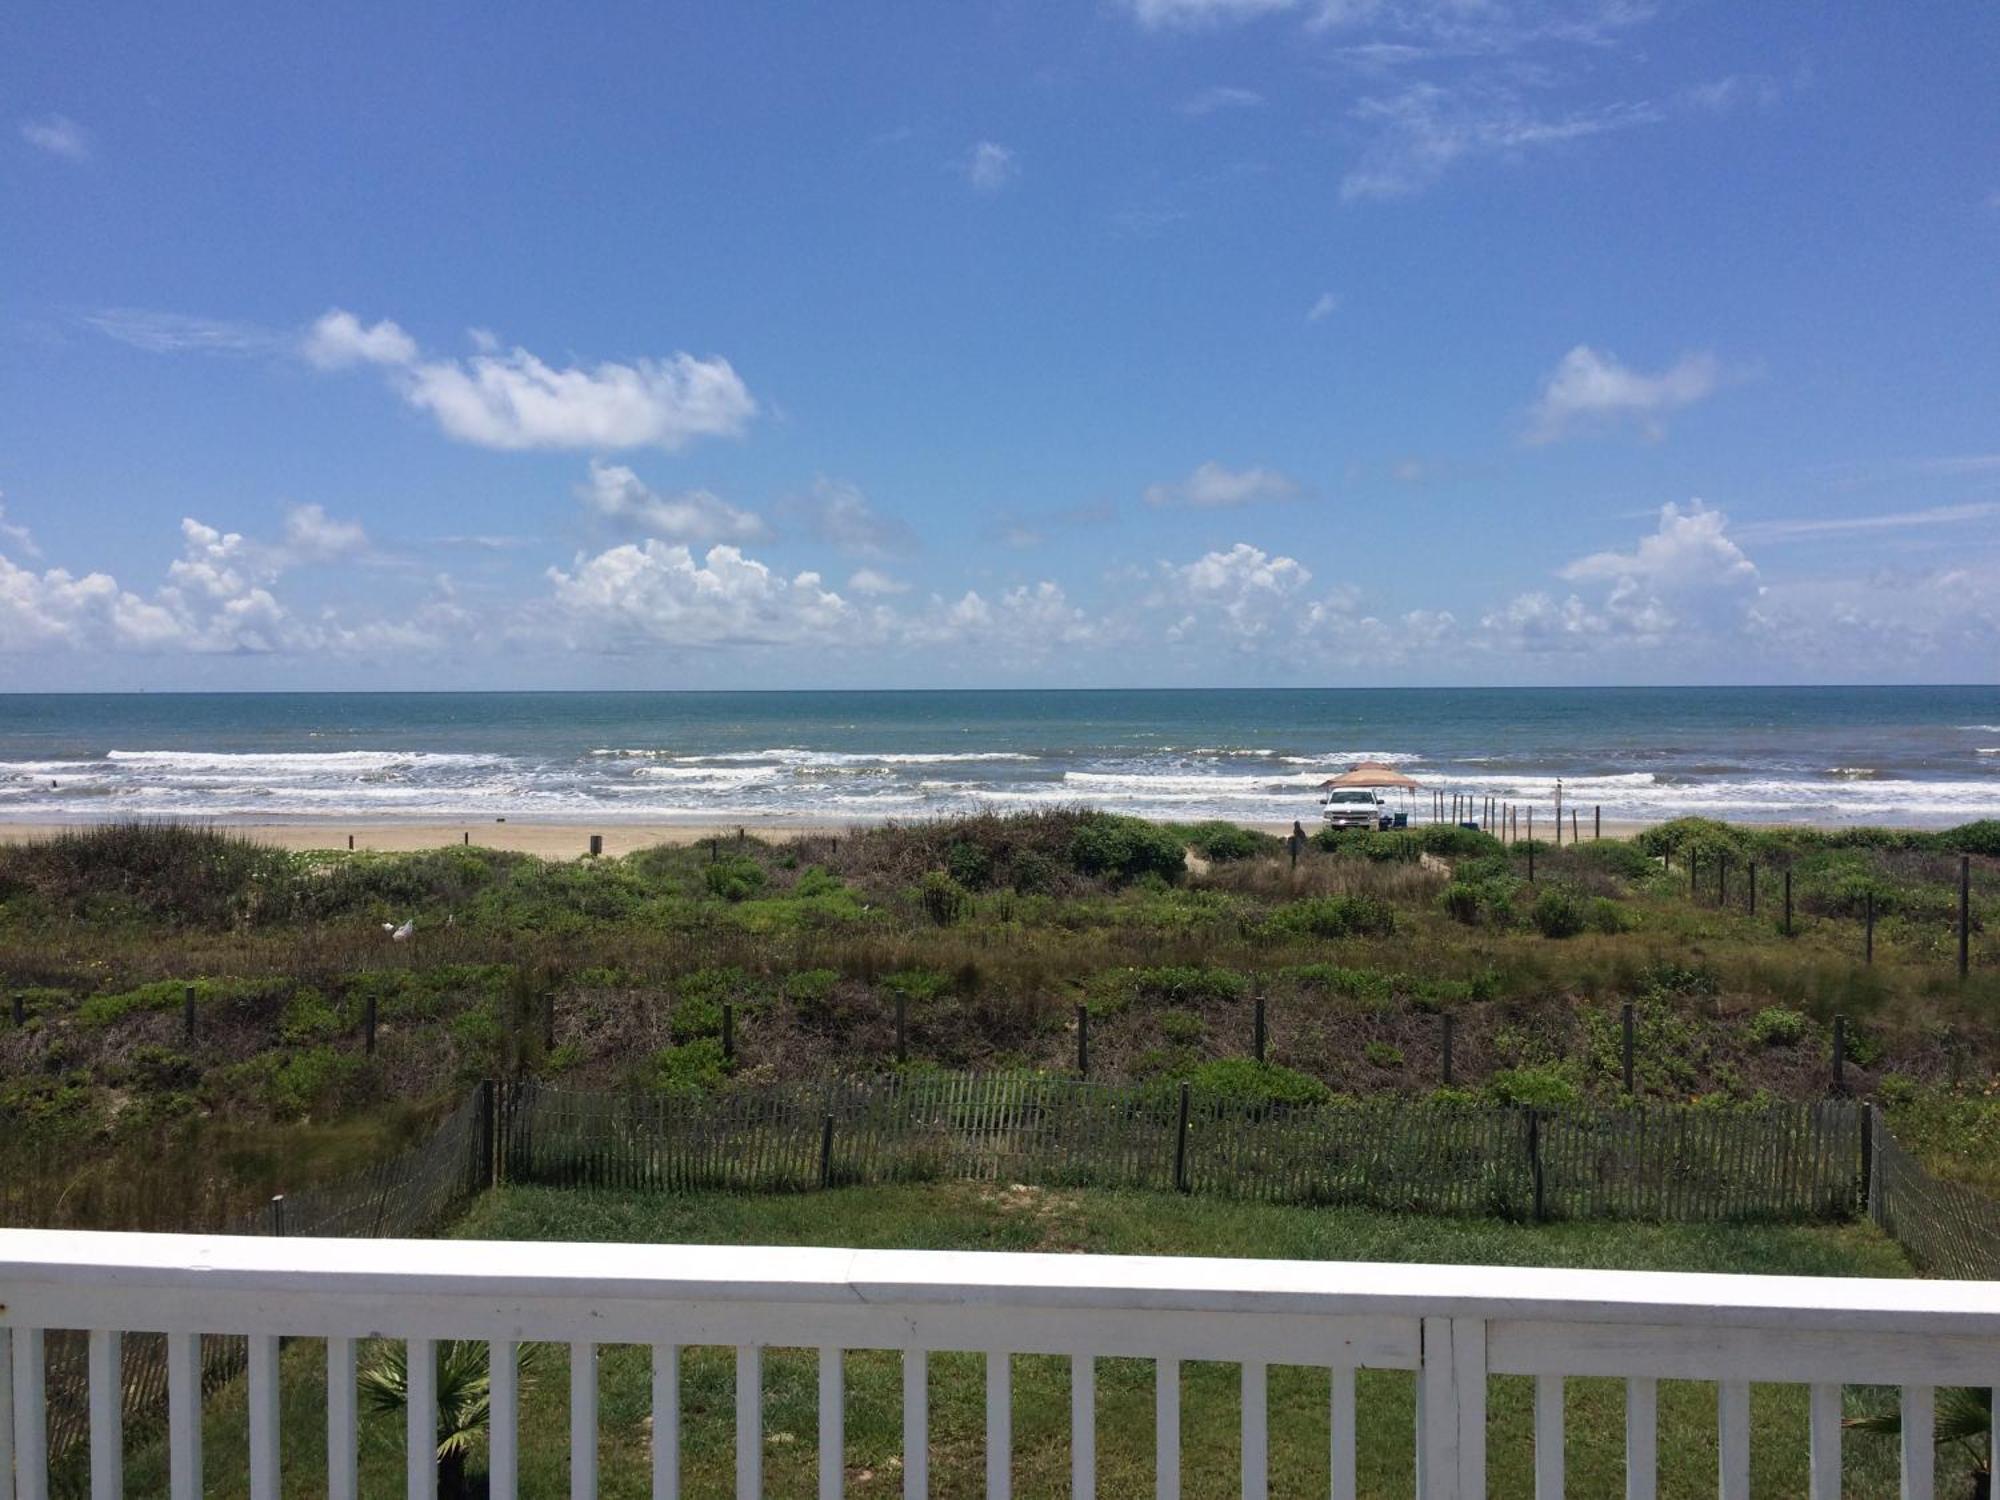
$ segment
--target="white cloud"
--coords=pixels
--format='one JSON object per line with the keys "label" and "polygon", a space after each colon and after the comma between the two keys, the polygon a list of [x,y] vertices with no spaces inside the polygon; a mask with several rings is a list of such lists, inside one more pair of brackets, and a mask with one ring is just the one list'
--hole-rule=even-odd
{"label": "white cloud", "polygon": [[1541,393],[1530,412],[1529,442],[1542,443],[1559,439],[1580,426],[1637,422],[1644,434],[1655,439],[1662,434],[1664,414],[1690,406],[1712,394],[1722,381],[1721,366],[1711,353],[1689,353],[1655,375],[1644,374],[1622,364],[1613,356],[1580,344],[1569,351],[1545,380]]}
{"label": "white cloud", "polygon": [[746,542],[767,539],[772,530],[758,514],[732,506],[704,488],[664,495],[648,488],[629,467],[591,461],[588,480],[577,488],[576,494],[593,516],[670,542]]}
{"label": "white cloud", "polygon": [[[37,574],[0,554],[0,653],[59,648],[92,651],[213,654],[338,653],[373,651],[392,641],[404,650],[443,643],[441,604],[428,605],[410,621],[347,624],[329,610],[316,621],[301,620],[274,595],[273,586],[282,573],[304,561],[329,560],[366,550],[368,540],[359,526],[330,519],[317,505],[292,508],[281,543],[265,543],[185,517],[180,524],[181,554],[170,563],[164,583],[148,597],[126,588],[102,571],[78,576],[60,567]],[[455,635],[462,642],[469,632],[462,622]]]}
{"label": "white cloud", "polygon": [[1734,535],[1745,541],[1775,542],[1833,536],[1961,525],[2000,517],[2000,502],[1976,502],[1897,512],[1859,516],[1804,518],[1749,523],[1735,528]]}
{"label": "white cloud", "polygon": [[156,353],[252,354],[273,350],[283,341],[273,331],[248,323],[150,310],[113,308],[87,315],[83,321],[107,336],[146,351]]}
{"label": "white cloud", "polygon": [[1320,294],[1307,311],[1305,320],[1308,324],[1320,322],[1337,311],[1340,305],[1340,299],[1334,292],[1328,291]]}
{"label": "white cloud", "polygon": [[1263,95],[1254,90],[1231,85],[1210,85],[1199,90],[1182,103],[1179,109],[1182,114],[1197,118],[1226,110],[1257,108],[1264,103]]}
{"label": "white cloud", "polygon": [[1631,552],[1605,551],[1578,558],[1559,571],[1565,582],[1594,586],[1594,603],[1576,592],[1561,601],[1540,590],[1520,595],[1482,620],[1492,645],[1521,652],[1578,649],[1600,644],[1644,648],[1671,646],[1685,650],[1737,635],[1752,618],[1764,587],[1757,567],[1728,534],[1727,516],[1694,500],[1685,510],[1671,502],[1661,507],[1656,531],[1640,539]]}
{"label": "white cloud", "polygon": [[316,503],[294,506],[287,511],[283,545],[291,560],[322,562],[363,554],[369,550],[369,538],[360,522],[336,520],[328,516],[323,507]]}
{"label": "white cloud", "polygon": [[1364,97],[1354,106],[1353,116],[1372,137],[1355,166],[1343,176],[1340,191],[1344,201],[1411,196],[1432,184],[1459,162],[1483,158],[1510,159],[1599,135],[1662,121],[1664,112],[1646,102],[1618,102],[1584,106],[1554,113],[1533,110],[1512,85],[1486,83],[1445,86],[1420,81],[1394,94]]}
{"label": "white cloud", "polygon": [[340,369],[362,364],[405,366],[415,363],[419,351],[414,339],[392,320],[384,319],[365,327],[355,315],[343,309],[331,309],[315,321],[302,343],[302,352],[307,361],[322,369]]}
{"label": "white cloud", "polygon": [[1226,552],[1214,551],[1186,565],[1160,564],[1162,588],[1155,601],[1178,612],[1166,632],[1169,642],[1184,643],[1215,633],[1240,650],[1255,650],[1277,632],[1295,632],[1311,573],[1303,564],[1288,556],[1274,555],[1240,541]]}
{"label": "white cloud", "polygon": [[1297,0],[1125,0],[1126,5],[1142,26],[1157,29],[1186,29],[1247,20],[1293,8]]}
{"label": "white cloud", "polygon": [[975,190],[985,193],[997,193],[1017,178],[1020,170],[1015,152],[1006,146],[983,140],[972,146],[961,164],[961,169],[967,181]]}
{"label": "white cloud", "polygon": [[23,140],[45,152],[68,160],[82,162],[91,156],[89,139],[82,127],[67,117],[57,113],[22,122],[18,130]]}
{"label": "white cloud", "polygon": [[4,502],[0,502],[0,542],[9,545],[17,552],[30,558],[39,558],[41,553],[26,525],[8,521]]}
{"label": "white cloud", "polygon": [[1760,74],[1732,74],[1693,87],[1686,91],[1686,99],[1694,108],[1713,114],[1728,114],[1745,107],[1769,110],[1780,103],[1783,97],[1783,86],[1773,76]]}
{"label": "white cloud", "polygon": [[813,538],[850,555],[878,559],[917,551],[917,538],[904,521],[877,513],[857,485],[820,476],[808,494],[786,502],[786,509],[803,520]]}
{"label": "white cloud", "polygon": [[887,596],[908,593],[911,587],[909,583],[878,570],[870,568],[862,568],[854,572],[848,580],[847,589],[853,593],[868,596]]}
{"label": "white cloud", "polygon": [[1262,501],[1294,498],[1301,491],[1298,483],[1278,470],[1261,467],[1232,470],[1212,461],[1201,464],[1182,481],[1150,485],[1143,494],[1147,504],[1155,507],[1228,508]]}
{"label": "white cloud", "polygon": [[792,645],[820,641],[855,622],[856,612],[841,596],[824,588],[820,575],[807,571],[788,579],[732,546],[716,545],[698,562],[688,548],[650,540],[576,558],[570,570],[549,569],[556,631],[573,647],[618,651],[651,646],[696,647]]}
{"label": "white cloud", "polygon": [[1074,649],[1103,644],[1120,634],[1070,602],[1060,584],[1045,580],[1004,590],[990,599],[973,589],[951,602],[934,598],[927,613],[898,622],[898,633],[908,643],[921,646],[975,646],[996,654],[1009,665],[1038,660],[1058,649]]}
{"label": "white cloud", "polygon": [[431,415],[446,435],[468,443],[503,450],[581,448],[605,450],[652,446],[674,452],[698,437],[739,435],[757,411],[756,402],[727,360],[679,353],[669,357],[556,368],[519,346],[505,353],[479,349],[467,360],[422,360],[413,339],[390,319],[366,326],[349,311],[332,309],[314,324],[301,349],[308,361],[330,369],[370,364],[382,367],[406,403]]}

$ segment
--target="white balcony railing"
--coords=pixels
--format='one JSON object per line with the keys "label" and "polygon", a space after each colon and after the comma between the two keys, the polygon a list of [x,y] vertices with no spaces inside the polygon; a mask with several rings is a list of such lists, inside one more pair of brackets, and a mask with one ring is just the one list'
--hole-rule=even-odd
{"label": "white balcony railing", "polygon": [[680,1348],[717,1345],[736,1349],[736,1494],[749,1500],[763,1488],[762,1350],[819,1349],[819,1495],[843,1493],[844,1350],[903,1352],[904,1494],[927,1492],[928,1351],[985,1354],[986,1493],[1011,1493],[1011,1354],[1053,1354],[1073,1360],[1070,1446],[1073,1494],[1096,1493],[1095,1359],[1127,1356],[1157,1361],[1157,1494],[1180,1493],[1180,1361],[1219,1361],[1241,1366],[1241,1493],[1267,1494],[1267,1369],[1280,1364],[1331,1370],[1331,1494],[1355,1495],[1355,1370],[1382,1368],[1417,1372],[1416,1472],[1424,1500],[1485,1494],[1487,1376],[1533,1376],[1536,1495],[1563,1494],[1563,1378],[1618,1376],[1626,1380],[1625,1494],[1650,1497],[1656,1490],[1656,1383],[1665,1378],[1718,1384],[1720,1495],[1749,1495],[1752,1382],[1808,1385],[1812,1495],[1839,1494],[1841,1382],[1902,1388],[1902,1494],[1920,1500],[1933,1494],[1931,1416],[1936,1386],[2000,1384],[2000,1286],[1976,1283],[1165,1258],[446,1241],[287,1240],[0,1230],[0,1500],[43,1500],[49,1481],[45,1331],[88,1330],[88,1459],[93,1500],[121,1494],[121,1333],[167,1335],[170,1494],[191,1500],[201,1491],[201,1336],[248,1336],[249,1494],[263,1500],[280,1495],[280,1337],[325,1339],[327,1494],[353,1500],[357,1490],[356,1340],[399,1338],[410,1342],[408,1495],[433,1496],[434,1340],[489,1340],[494,1370],[490,1459],[493,1497],[513,1497],[520,1472],[514,1346],[540,1340],[571,1346],[569,1462],[572,1496],[595,1495],[598,1457],[597,1345],[651,1345],[654,1495],[680,1493]]}

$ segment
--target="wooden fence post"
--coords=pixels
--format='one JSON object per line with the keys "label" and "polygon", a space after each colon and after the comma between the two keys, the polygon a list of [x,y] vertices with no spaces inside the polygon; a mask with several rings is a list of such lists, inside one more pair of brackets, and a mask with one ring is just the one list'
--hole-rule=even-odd
{"label": "wooden fence post", "polygon": [[603,848],[603,840],[602,835],[592,833],[589,837],[589,855],[594,858],[601,856]]}
{"label": "wooden fence post", "polygon": [[1750,861],[1747,868],[1747,914],[1753,918],[1756,913],[1757,877],[1757,865],[1755,861]]}
{"label": "wooden fence post", "polygon": [[556,1046],[555,1035],[555,996],[552,988],[543,994],[543,1044],[545,1053],[553,1052]]}
{"label": "wooden fence post", "polygon": [[374,1054],[376,1046],[377,1014],[378,1001],[375,994],[371,993],[365,999],[363,1024],[364,1036],[364,1053],[370,1056]]}
{"label": "wooden fence post", "polygon": [[482,1145],[482,1186],[496,1189],[501,1182],[498,1082],[488,1078],[479,1084]]}
{"label": "wooden fence post", "polygon": [[1078,1004],[1075,1008],[1077,1032],[1077,1069],[1079,1076],[1087,1078],[1089,1074],[1089,1013],[1086,1005]]}
{"label": "wooden fence post", "polygon": [[280,1194],[272,1197],[269,1203],[269,1233],[275,1237],[283,1237],[285,1233],[284,1195]]}
{"label": "wooden fence post", "polygon": [[1593,813],[1594,831],[1593,836],[1594,840],[1601,840],[1601,805],[1594,805]]}
{"label": "wooden fence post", "polygon": [[24,1025],[26,1021],[26,998],[24,993],[17,991],[12,994],[11,1005],[11,1011],[13,1024],[18,1027]]}
{"label": "wooden fence post", "polygon": [[1621,1018],[1621,1055],[1623,1090],[1630,1097],[1635,1091],[1635,1009],[1631,1001],[1622,1005]]}
{"label": "wooden fence post", "polygon": [[355,847],[355,837],[351,832],[347,837],[347,848],[349,852],[353,852]]}
{"label": "wooden fence post", "polygon": [[1689,895],[1691,903],[1698,900],[1698,853],[1690,846],[1687,858],[1687,862],[1689,877]]}
{"label": "wooden fence post", "polygon": [[1570,813],[1571,823],[1572,846],[1576,845],[1580,840],[1577,811],[1573,805]]}
{"label": "wooden fence post", "polygon": [[1444,1086],[1451,1086],[1454,1081],[1454,1047],[1455,1017],[1448,1012],[1441,1015],[1441,1081]]}
{"label": "wooden fence post", "polygon": [[1254,1000],[1254,1050],[1255,1060],[1262,1065],[1266,1060],[1267,1038],[1266,1011],[1266,999],[1260,988]]}
{"label": "wooden fence post", "polygon": [[1832,1089],[1837,1096],[1846,1093],[1844,1072],[1846,1045],[1847,1021],[1845,1015],[1836,1015],[1834,1019],[1832,1050]]}
{"label": "wooden fence post", "polygon": [[1875,923],[1875,905],[1873,892],[1870,888],[1864,894],[1864,963],[1872,966],[1874,945]]}
{"label": "wooden fence post", "polygon": [[1180,1085],[1178,1108],[1174,1169],[1174,1186],[1177,1192],[1188,1192],[1187,1163],[1187,1152],[1191,1088],[1186,1081]]}
{"label": "wooden fence post", "polygon": [[1724,852],[1718,856],[1718,906],[1726,909],[1728,896],[1727,878],[1728,870],[1728,854]]}
{"label": "wooden fence post", "polygon": [[1957,974],[1960,980],[1965,980],[1969,974],[1970,882],[1970,855],[1961,855],[1959,875]]}
{"label": "wooden fence post", "polygon": [[195,1041],[197,1028],[196,1011],[196,991],[194,985],[186,985],[184,991],[184,1031],[187,1042],[191,1044]]}
{"label": "wooden fence post", "polygon": [[896,1061],[901,1064],[907,1061],[907,997],[899,993],[895,999],[895,1053]]}
{"label": "wooden fence post", "polygon": [[820,1147],[818,1185],[823,1190],[830,1186],[832,1145],[834,1126],[834,1117],[831,1113],[823,1114]]}
{"label": "wooden fence post", "polygon": [[725,1062],[733,1061],[735,1054],[733,1004],[726,1002],[721,1006],[722,1018],[722,1049]]}

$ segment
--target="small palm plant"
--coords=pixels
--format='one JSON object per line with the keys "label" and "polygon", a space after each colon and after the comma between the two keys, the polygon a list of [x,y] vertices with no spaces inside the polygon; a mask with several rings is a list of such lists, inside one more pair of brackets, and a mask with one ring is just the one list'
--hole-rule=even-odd
{"label": "small palm plant", "polygon": [[[489,1427],[491,1411],[491,1387],[488,1345],[477,1341],[447,1340],[436,1345],[437,1466],[439,1500],[474,1500],[467,1473],[467,1460],[478,1437]],[[379,1347],[357,1376],[362,1398],[371,1409],[385,1413],[403,1413],[408,1407],[408,1347],[403,1341],[390,1341]],[[525,1373],[531,1366],[536,1345],[517,1345],[517,1365]]]}
{"label": "small palm plant", "polygon": [[[1937,1393],[1935,1413],[1935,1442],[1940,1447],[1953,1443],[1962,1444],[1973,1460],[1971,1500],[1991,1500],[1993,1457],[1989,1439],[1993,1421],[1990,1388],[1941,1388]],[[1900,1407],[1844,1420],[1842,1425],[1851,1430],[1899,1437],[1903,1428]]]}

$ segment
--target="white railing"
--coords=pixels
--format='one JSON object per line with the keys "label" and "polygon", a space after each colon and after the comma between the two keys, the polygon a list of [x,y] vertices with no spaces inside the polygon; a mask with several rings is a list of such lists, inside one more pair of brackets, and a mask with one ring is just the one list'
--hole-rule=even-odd
{"label": "white railing", "polygon": [[43,1500],[49,1485],[44,1332],[88,1330],[89,1477],[93,1500],[122,1493],[120,1334],[167,1335],[169,1469],[174,1500],[201,1493],[202,1335],[248,1336],[249,1494],[268,1500],[280,1496],[280,1338],[325,1339],[327,1495],[355,1500],[357,1489],[356,1341],[384,1337],[409,1341],[408,1495],[434,1495],[435,1341],[486,1340],[492,1357],[491,1495],[512,1500],[520,1473],[515,1349],[526,1341],[570,1346],[570,1493],[594,1496],[598,1455],[597,1346],[651,1346],[654,1495],[680,1494],[680,1349],[715,1345],[736,1349],[736,1494],[749,1500],[763,1493],[763,1350],[819,1350],[819,1495],[842,1495],[845,1350],[903,1352],[904,1494],[926,1494],[930,1351],[985,1353],[986,1493],[1005,1498],[1012,1487],[1012,1354],[1052,1354],[1072,1359],[1070,1453],[1074,1495],[1096,1493],[1095,1359],[1156,1360],[1156,1494],[1180,1494],[1182,1361],[1219,1361],[1241,1366],[1241,1493],[1261,1499],[1268,1491],[1267,1370],[1285,1364],[1330,1369],[1331,1495],[1356,1494],[1356,1370],[1416,1371],[1418,1489],[1424,1500],[1485,1494],[1488,1376],[1534,1376],[1535,1488],[1542,1500],[1563,1495],[1563,1378],[1606,1375],[1626,1380],[1625,1494],[1648,1497],[1656,1490],[1656,1383],[1665,1378],[1718,1384],[1720,1495],[1749,1496],[1752,1382],[1809,1385],[1811,1494],[1825,1500],[1840,1493],[1842,1383],[1902,1387],[1902,1494],[1931,1497],[1933,1389],[2000,1384],[2000,1285],[1973,1283],[1201,1259],[537,1243],[302,1240],[0,1230],[0,1500]]}

